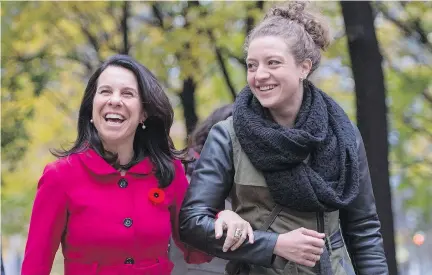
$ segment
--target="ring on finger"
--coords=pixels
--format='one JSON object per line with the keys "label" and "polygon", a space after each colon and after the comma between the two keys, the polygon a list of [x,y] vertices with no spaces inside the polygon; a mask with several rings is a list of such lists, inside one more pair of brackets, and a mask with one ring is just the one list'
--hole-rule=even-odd
{"label": "ring on finger", "polygon": [[234,238],[238,239],[241,238],[242,234],[242,230],[239,228],[238,227],[235,231],[234,236]]}

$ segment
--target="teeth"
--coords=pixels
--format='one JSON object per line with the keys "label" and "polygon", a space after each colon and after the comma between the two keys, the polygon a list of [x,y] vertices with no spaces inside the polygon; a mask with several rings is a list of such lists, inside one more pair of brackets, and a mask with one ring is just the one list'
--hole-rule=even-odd
{"label": "teeth", "polygon": [[270,90],[276,87],[276,85],[269,85],[267,86],[261,86],[258,88],[262,91]]}
{"label": "teeth", "polygon": [[107,119],[119,119],[124,120],[124,117],[118,114],[110,114],[112,113],[108,114],[104,117]]}

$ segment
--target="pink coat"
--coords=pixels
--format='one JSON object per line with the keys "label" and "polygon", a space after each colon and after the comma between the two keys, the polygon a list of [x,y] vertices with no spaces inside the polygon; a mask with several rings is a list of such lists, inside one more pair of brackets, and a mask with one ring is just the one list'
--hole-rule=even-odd
{"label": "pink coat", "polygon": [[173,265],[166,256],[170,236],[172,232],[177,245],[185,252],[185,260],[191,263],[201,263],[210,261],[211,257],[205,254],[187,249],[178,240],[178,215],[188,184],[180,161],[175,161],[176,173],[172,184],[163,190],[165,195],[162,202],[157,203],[149,197],[150,190],[157,187],[157,180],[152,171],[153,166],[148,158],[134,166],[123,176],[105,161],[94,151],[90,149],[84,152],[60,159],[47,165],[39,182],[31,218],[28,238],[22,268],[22,275],[50,275],[54,256],[61,242],[64,259],[65,275],[170,275]]}

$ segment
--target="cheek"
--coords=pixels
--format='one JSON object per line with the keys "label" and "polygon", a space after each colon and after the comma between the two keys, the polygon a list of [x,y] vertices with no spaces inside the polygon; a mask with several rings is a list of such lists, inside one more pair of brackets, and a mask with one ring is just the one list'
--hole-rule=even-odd
{"label": "cheek", "polygon": [[107,100],[104,99],[104,98],[97,95],[96,95],[93,100],[92,106],[93,110],[93,112],[98,111],[100,111]]}
{"label": "cheek", "polygon": [[141,104],[136,102],[133,102],[129,107],[130,113],[130,117],[135,121],[138,123],[142,120],[143,120],[143,113]]}
{"label": "cheek", "polygon": [[253,86],[254,84],[254,74],[249,72],[247,74],[247,81],[249,85],[249,86]]}

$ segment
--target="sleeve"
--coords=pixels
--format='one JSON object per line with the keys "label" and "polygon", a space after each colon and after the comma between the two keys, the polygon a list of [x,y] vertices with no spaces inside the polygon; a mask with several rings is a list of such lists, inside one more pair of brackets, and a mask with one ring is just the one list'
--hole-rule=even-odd
{"label": "sleeve", "polygon": [[207,252],[217,257],[229,260],[241,260],[245,262],[266,267],[270,267],[272,263],[273,251],[278,237],[277,233],[255,230],[254,233],[254,243],[252,244],[246,241],[235,251],[228,250],[226,253],[222,251],[223,244],[226,238],[226,230],[222,238],[216,240],[214,229],[215,215],[224,204],[232,188],[234,177],[233,150],[231,138],[227,128],[222,124],[227,122],[226,120],[215,125],[210,132],[197,163],[196,168],[192,175],[191,183],[188,189],[180,214],[180,234],[183,241],[199,249]]}
{"label": "sleeve", "polygon": [[357,198],[345,209],[341,210],[340,215],[341,221],[341,225],[346,245],[357,274],[361,275],[378,274],[382,275],[389,274],[383,246],[383,240],[380,231],[380,222],[377,214],[375,202],[368,165],[366,153],[360,133],[356,127],[357,136],[359,167],[360,192]]}
{"label": "sleeve", "polygon": [[186,178],[184,169],[180,161],[175,161],[175,168],[176,172],[174,180],[175,184],[175,202],[171,210],[172,232],[172,237],[175,242],[176,246],[180,248],[183,252],[185,261],[190,264],[197,264],[209,262],[211,261],[213,257],[203,252],[197,250],[180,241],[179,232],[179,214],[180,210],[186,191],[188,187],[188,182]]}
{"label": "sleeve", "polygon": [[58,178],[55,164],[46,165],[42,176],[39,181],[32,211],[29,228],[28,237],[25,250],[21,274],[24,275],[49,275],[51,271],[52,266],[55,255],[59,247],[60,242],[65,229],[67,218],[66,195],[61,183]]}

